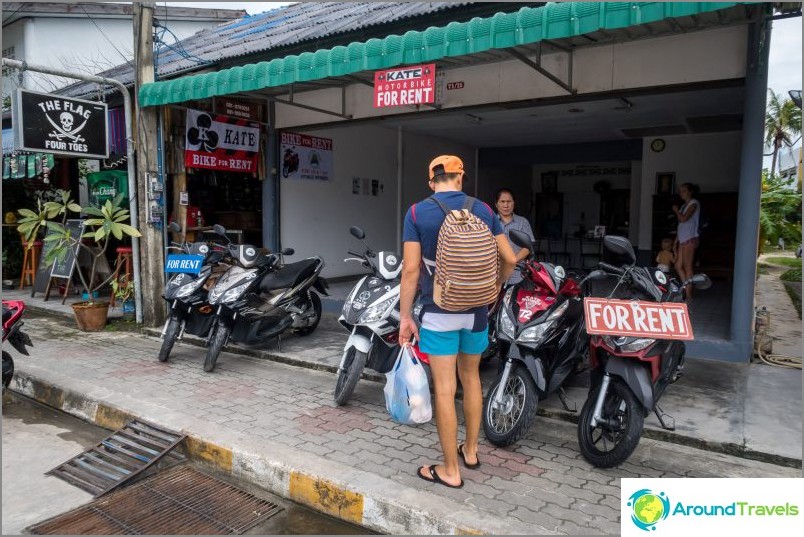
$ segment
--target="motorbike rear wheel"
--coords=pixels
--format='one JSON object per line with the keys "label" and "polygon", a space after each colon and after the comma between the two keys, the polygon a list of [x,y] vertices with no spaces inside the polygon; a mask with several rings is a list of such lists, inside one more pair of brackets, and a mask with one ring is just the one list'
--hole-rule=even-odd
{"label": "motorbike rear wheel", "polygon": [[342,370],[339,372],[334,393],[334,401],[339,406],[345,404],[351,396],[360,378],[366,363],[367,354],[357,350],[355,347],[351,347],[347,353]]}
{"label": "motorbike rear wheel", "polygon": [[305,336],[311,334],[316,328],[320,322],[322,315],[322,303],[318,294],[308,290],[308,296],[314,311],[314,316],[307,327],[301,328],[295,332],[300,336]]}
{"label": "motorbike rear wheel", "polygon": [[11,356],[8,352],[2,351],[2,386],[4,390],[9,386],[13,376],[14,372],[14,364],[13,360]]}
{"label": "motorbike rear wheel", "polygon": [[229,337],[230,329],[220,322],[214,328],[214,332],[211,337],[204,365],[204,372],[210,372],[214,370],[219,355],[226,343]]}
{"label": "motorbike rear wheel", "polygon": [[[484,404],[483,421],[484,432],[489,441],[496,446],[508,446],[520,439],[528,430],[535,416],[538,405],[538,395],[534,384],[528,372],[522,367],[515,364],[512,369],[505,386],[501,388],[500,383],[502,370],[490,388]],[[495,407],[494,400],[499,389],[503,389],[503,403],[501,408]]]}
{"label": "motorbike rear wheel", "polygon": [[181,321],[175,316],[171,316],[166,330],[158,356],[159,362],[166,362],[177,339],[181,325]]}
{"label": "motorbike rear wheel", "polygon": [[612,378],[603,405],[603,418],[607,423],[591,427],[591,421],[600,387],[592,391],[586,401],[579,416],[578,427],[578,440],[581,453],[586,460],[594,466],[600,468],[609,468],[617,466],[629,458],[638,445],[644,423],[644,409],[630,389],[620,379]]}

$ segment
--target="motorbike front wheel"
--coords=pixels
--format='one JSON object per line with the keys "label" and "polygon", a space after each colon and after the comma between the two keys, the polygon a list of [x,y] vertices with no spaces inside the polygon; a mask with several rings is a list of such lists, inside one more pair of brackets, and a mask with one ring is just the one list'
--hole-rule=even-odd
{"label": "motorbike front wheel", "polygon": [[604,401],[602,414],[603,422],[594,427],[590,425],[599,391],[599,387],[591,392],[580,413],[578,424],[578,438],[580,450],[584,458],[595,467],[602,468],[614,467],[627,460],[636,448],[639,442],[644,423],[644,415],[643,408],[631,390],[620,379],[612,378]]}
{"label": "motorbike front wheel", "polygon": [[337,405],[342,405],[346,403],[351,396],[360,378],[366,363],[367,354],[357,350],[355,347],[351,347],[347,352],[346,358],[344,362],[343,368],[339,371],[334,394],[334,400]]}
{"label": "motorbike front wheel", "polygon": [[163,340],[158,356],[159,362],[166,362],[177,339],[181,324],[180,319],[175,316],[171,316]]}
{"label": "motorbike front wheel", "polygon": [[322,316],[322,304],[321,299],[317,293],[309,291],[308,296],[314,312],[314,317],[309,322],[308,326],[299,329],[295,332],[300,336],[305,336],[310,334],[317,328]]}
{"label": "motorbike front wheel", "polygon": [[4,351],[2,353],[2,386],[4,390],[9,386],[13,376],[14,370],[14,363],[12,358],[10,354]]}
{"label": "motorbike front wheel", "polygon": [[[524,368],[518,365],[514,365],[504,387],[500,386],[502,370],[490,388],[484,405],[483,424],[486,436],[491,443],[497,446],[508,446],[520,439],[528,430],[537,410],[538,404],[538,397],[535,386],[530,376]],[[503,400],[498,406],[495,400],[498,390],[503,390]]]}
{"label": "motorbike front wheel", "polygon": [[211,372],[215,367],[218,357],[229,337],[230,329],[221,323],[218,323],[211,337],[204,365],[204,372]]}

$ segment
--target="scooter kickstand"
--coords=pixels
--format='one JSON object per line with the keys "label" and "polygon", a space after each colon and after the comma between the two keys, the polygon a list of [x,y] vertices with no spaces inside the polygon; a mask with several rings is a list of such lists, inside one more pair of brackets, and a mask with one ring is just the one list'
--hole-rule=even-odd
{"label": "scooter kickstand", "polygon": [[570,408],[567,403],[566,398],[566,392],[563,387],[558,390],[557,394],[565,410],[569,412],[573,412],[573,413],[577,412],[577,404],[574,404],[574,408]]}
{"label": "scooter kickstand", "polygon": [[[654,412],[663,429],[670,431],[675,431],[675,419],[671,416],[664,413],[657,403],[654,407]],[[663,418],[666,418],[671,421],[671,425],[668,426],[665,422]]]}

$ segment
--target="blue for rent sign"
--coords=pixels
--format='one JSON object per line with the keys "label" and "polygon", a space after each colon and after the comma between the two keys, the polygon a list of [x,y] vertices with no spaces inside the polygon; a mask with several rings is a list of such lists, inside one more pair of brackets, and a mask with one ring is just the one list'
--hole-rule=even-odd
{"label": "blue for rent sign", "polygon": [[165,268],[165,273],[179,273],[198,274],[203,266],[204,256],[198,255],[186,255],[170,254],[167,258]]}

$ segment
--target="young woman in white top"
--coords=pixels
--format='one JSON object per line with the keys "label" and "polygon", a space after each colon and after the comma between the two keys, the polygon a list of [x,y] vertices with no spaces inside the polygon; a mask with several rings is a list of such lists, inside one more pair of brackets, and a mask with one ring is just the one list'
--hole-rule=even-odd
{"label": "young woman in white top", "polygon": [[[691,183],[684,183],[679,188],[679,194],[684,203],[680,208],[674,204],[673,210],[679,220],[676,239],[676,251],[675,268],[682,282],[692,277],[695,252],[699,244],[699,228],[700,206],[699,202],[696,198],[699,189]],[[686,288],[686,299],[691,298],[691,285]]]}

